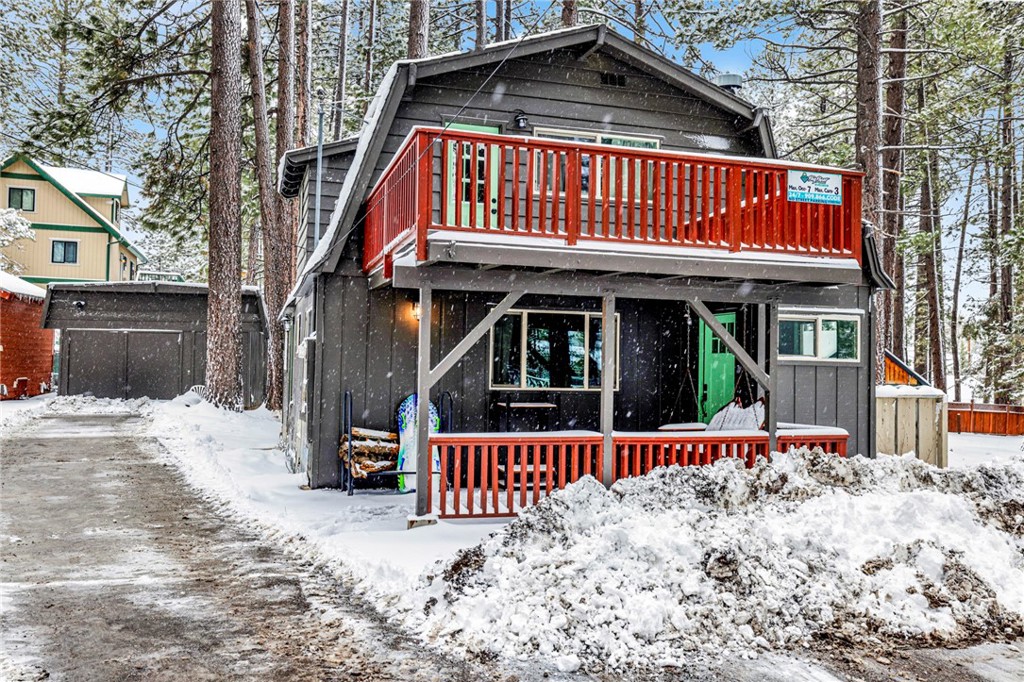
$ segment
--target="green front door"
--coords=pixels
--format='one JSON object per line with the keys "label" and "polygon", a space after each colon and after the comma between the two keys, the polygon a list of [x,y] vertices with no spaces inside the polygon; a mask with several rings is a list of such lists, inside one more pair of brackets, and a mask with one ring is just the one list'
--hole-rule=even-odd
{"label": "green front door", "polygon": [[[447,225],[457,227],[495,227],[497,223],[499,164],[501,160],[501,147],[492,145],[450,142],[448,152],[448,168]],[[455,123],[448,125],[448,130],[501,134],[501,129],[495,126]],[[461,177],[460,192],[456,194],[456,163],[461,164]],[[459,215],[456,220],[456,201],[457,195],[461,200]],[[490,153],[490,168],[488,172],[486,156]],[[489,182],[490,205],[486,206]],[[471,207],[471,202],[475,202],[475,207]]]}
{"label": "green front door", "polygon": [[[732,400],[735,395],[735,377],[736,357],[702,320],[699,326],[699,350],[698,383],[701,393],[698,397],[698,408],[699,420],[706,423],[718,410]],[[736,312],[715,314],[716,319],[723,325],[730,335],[735,336],[736,322]]]}

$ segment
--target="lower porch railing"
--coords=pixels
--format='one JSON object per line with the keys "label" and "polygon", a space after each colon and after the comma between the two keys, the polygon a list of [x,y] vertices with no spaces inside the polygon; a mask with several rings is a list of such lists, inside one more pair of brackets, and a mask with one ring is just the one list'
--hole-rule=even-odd
{"label": "lower porch railing", "polygon": [[[586,475],[603,478],[603,436],[593,433],[564,435],[539,433],[496,434],[436,434],[429,439],[440,467],[432,460],[427,507],[442,518],[478,518],[515,516],[523,509]],[[675,465],[685,466],[710,464],[725,457],[741,458],[747,467],[753,467],[758,456],[767,457],[769,449],[768,433],[725,434],[660,432],[655,434],[616,434],[612,440],[611,477],[613,481],[645,474],[657,467]],[[843,456],[847,455],[847,435],[816,435],[811,431],[806,434],[778,434],[778,449],[785,452],[791,447],[820,447],[825,451]]]}

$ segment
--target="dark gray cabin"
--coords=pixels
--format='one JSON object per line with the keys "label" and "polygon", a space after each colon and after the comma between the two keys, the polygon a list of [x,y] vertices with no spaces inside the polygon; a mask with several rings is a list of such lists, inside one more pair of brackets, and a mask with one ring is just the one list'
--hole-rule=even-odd
{"label": "dark gray cabin", "polygon": [[[873,290],[889,285],[870,238],[860,230],[858,173],[777,162],[768,118],[742,99],[598,25],[494,45],[471,53],[397,62],[387,74],[359,137],[325,145],[321,216],[315,216],[315,147],[290,152],[282,169],[281,194],[300,198],[297,284],[287,306],[285,433],[315,487],[339,486],[343,395],[352,392],[354,423],[368,428],[395,430],[397,406],[412,392],[443,401],[444,431],[456,434],[592,433],[604,438],[606,479],[614,440],[625,433],[651,434],[668,425],[703,421],[736,396],[745,404],[767,394],[767,430],[773,447],[789,422],[846,430],[848,452],[873,455]],[[834,186],[842,201],[815,204],[792,193],[802,177]],[[614,368],[618,384],[603,386],[601,368]],[[321,239],[311,238],[319,217]]]}
{"label": "dark gray cabin", "polygon": [[[60,330],[58,393],[62,395],[90,394],[102,398],[133,398],[170,399],[205,381],[206,359],[207,287],[202,284],[147,281],[112,283],[54,283],[48,287],[42,318],[44,327]],[[243,289],[241,318],[243,399],[246,410],[258,407],[265,398],[266,320],[261,296],[256,288]]]}

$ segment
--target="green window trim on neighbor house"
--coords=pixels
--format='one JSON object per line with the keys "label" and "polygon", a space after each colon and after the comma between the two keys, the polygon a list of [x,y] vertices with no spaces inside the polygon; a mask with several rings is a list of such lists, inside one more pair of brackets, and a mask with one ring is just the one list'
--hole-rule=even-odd
{"label": "green window trim on neighbor house", "polygon": [[12,179],[39,181],[44,181],[46,179],[39,175],[4,171],[0,173],[0,177]]}
{"label": "green window trim on neighbor house", "polygon": [[76,278],[56,276],[21,276],[22,279],[31,283],[40,284],[47,284],[53,282],[101,282],[106,280],[91,278]]}
{"label": "green window trim on neighbor house", "polygon": [[[88,204],[82,197],[71,191],[47,172],[29,157],[21,155],[15,155],[9,158],[0,169],[0,173],[5,177],[23,176],[27,179],[47,181],[69,200],[97,222],[99,226],[130,251],[139,259],[145,260],[144,256],[123,236],[113,224],[93,207]],[[2,171],[18,160],[22,161],[36,172],[38,176]]]}
{"label": "green window trim on neighbor house", "polygon": [[94,233],[101,233],[108,232],[105,228],[96,226],[66,225],[38,223],[31,223],[32,229],[37,230],[62,231]]}

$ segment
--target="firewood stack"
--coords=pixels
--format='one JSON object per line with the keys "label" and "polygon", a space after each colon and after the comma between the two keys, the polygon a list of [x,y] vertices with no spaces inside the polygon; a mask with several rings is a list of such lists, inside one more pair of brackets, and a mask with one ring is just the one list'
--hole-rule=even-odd
{"label": "firewood stack", "polygon": [[352,427],[351,456],[349,456],[349,440],[347,434],[343,434],[338,456],[348,465],[353,477],[358,478],[366,478],[368,474],[372,474],[397,468],[399,450],[398,435],[394,433],[358,427]]}

